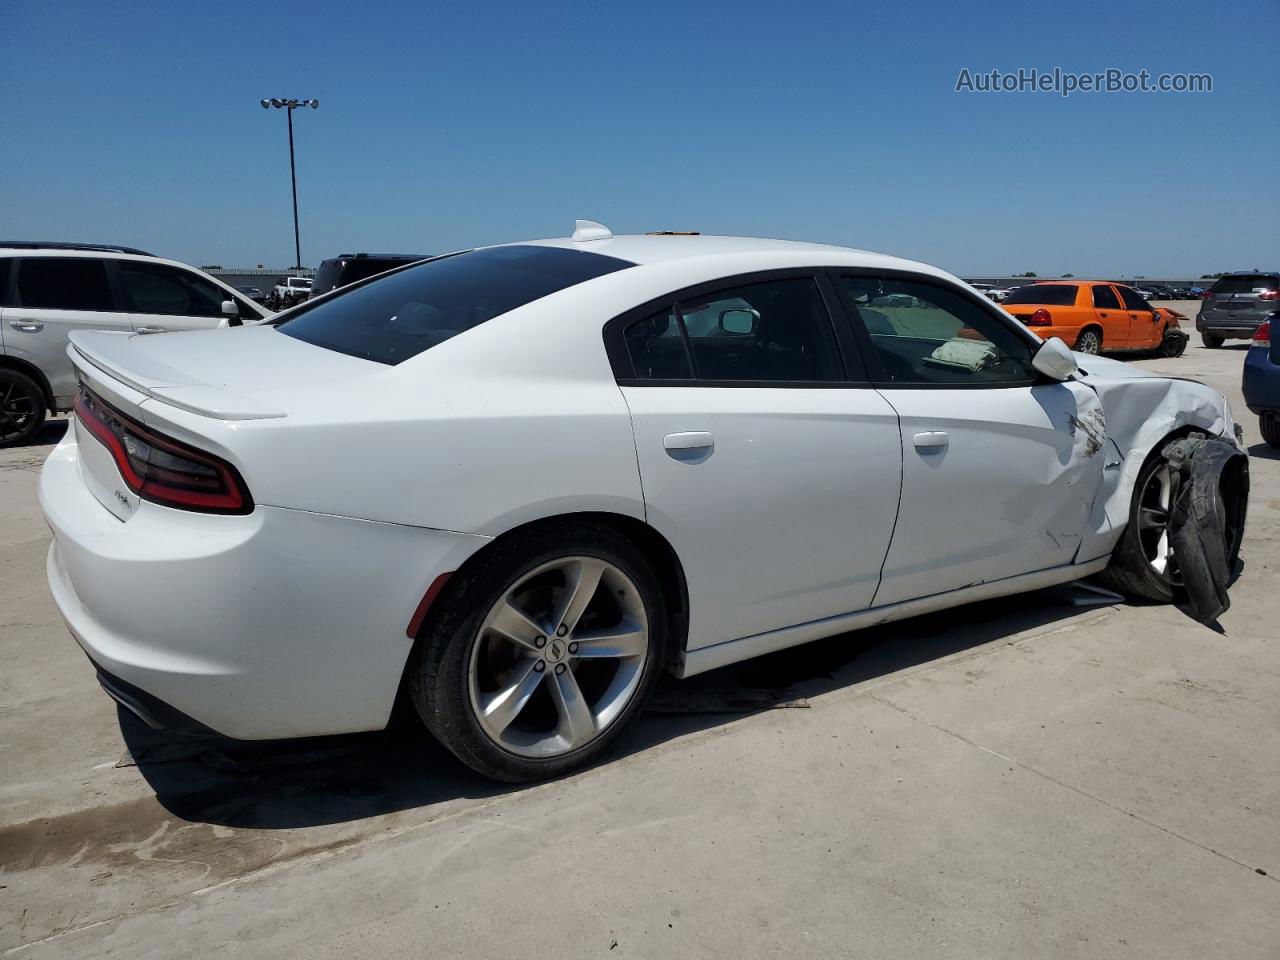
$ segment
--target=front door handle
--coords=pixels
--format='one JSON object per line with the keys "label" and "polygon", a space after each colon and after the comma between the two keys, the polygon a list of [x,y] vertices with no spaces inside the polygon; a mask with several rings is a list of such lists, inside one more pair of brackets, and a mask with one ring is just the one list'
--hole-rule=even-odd
{"label": "front door handle", "polygon": [[914,446],[918,449],[938,449],[947,447],[949,443],[948,433],[942,431],[919,432],[914,435]]}
{"label": "front door handle", "polygon": [[714,450],[714,438],[710,432],[679,432],[665,435],[663,443],[668,455],[674,459],[684,462],[700,462],[708,458]]}
{"label": "front door handle", "polygon": [[10,326],[16,331],[28,333],[37,333],[43,330],[45,324],[41,321],[15,320],[10,322]]}
{"label": "front door handle", "polygon": [[143,326],[136,328],[135,332],[139,334],[154,334],[167,332],[167,328],[156,326]]}

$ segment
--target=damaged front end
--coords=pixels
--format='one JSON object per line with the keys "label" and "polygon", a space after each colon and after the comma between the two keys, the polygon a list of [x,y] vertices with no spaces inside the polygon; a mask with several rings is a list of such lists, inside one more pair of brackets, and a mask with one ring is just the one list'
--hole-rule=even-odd
{"label": "damaged front end", "polygon": [[1168,524],[1171,561],[1170,578],[1177,604],[1195,620],[1211,626],[1230,606],[1228,590],[1236,575],[1246,515],[1249,484],[1248,459],[1237,444],[1218,438],[1191,436],[1170,443],[1161,451],[1171,468],[1173,486]]}

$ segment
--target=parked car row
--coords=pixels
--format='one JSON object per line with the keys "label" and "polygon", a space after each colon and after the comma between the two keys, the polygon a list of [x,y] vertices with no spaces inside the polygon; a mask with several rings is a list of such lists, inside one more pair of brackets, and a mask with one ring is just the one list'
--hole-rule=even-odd
{"label": "parked car row", "polygon": [[[396,268],[303,303],[266,323],[166,337],[121,337],[87,329],[70,333],[78,392],[74,425],[43,467],[39,498],[54,535],[47,566],[52,595],[108,693],[152,726],[197,729],[245,739],[295,737],[381,729],[401,701],[464,763],[498,780],[525,781],[561,775],[596,760],[639,712],[664,669],[681,677],[872,624],[1100,574],[1127,596],[1165,603],[1190,595],[1196,616],[1210,620],[1224,609],[1225,581],[1176,545],[1192,534],[1233,567],[1243,530],[1248,465],[1226,399],[1201,383],[1136,373],[1120,361],[1074,354],[1051,330],[1079,338],[1100,311],[1115,313],[1116,345],[1157,343],[1165,319],[1110,283],[1049,283],[1037,291],[1052,322],[1029,328],[949,274],[921,263],[826,245],[692,235],[615,236],[603,225],[580,221],[573,236],[477,249]],[[1211,527],[1191,529],[1169,493],[1219,502]]]}

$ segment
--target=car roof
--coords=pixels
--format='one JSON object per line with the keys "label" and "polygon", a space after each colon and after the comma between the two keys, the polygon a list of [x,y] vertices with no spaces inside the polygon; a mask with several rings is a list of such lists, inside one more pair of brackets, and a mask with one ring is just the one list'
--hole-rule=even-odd
{"label": "car roof", "polygon": [[952,275],[926,264],[879,253],[834,245],[774,239],[705,235],[671,234],[614,235],[605,239],[579,240],[559,238],[530,241],[509,245],[548,246],[599,254],[627,261],[637,265],[650,265],[704,257],[741,258],[745,265],[757,265],[762,255],[773,254],[793,263],[803,260],[814,265],[851,266],[881,269],[901,269],[954,279]]}
{"label": "car roof", "polygon": [[0,250],[20,250],[24,251],[37,250],[45,251],[94,252],[108,252],[150,257],[154,255],[136,248],[120,245],[99,244],[70,242],[35,241],[0,241]]}

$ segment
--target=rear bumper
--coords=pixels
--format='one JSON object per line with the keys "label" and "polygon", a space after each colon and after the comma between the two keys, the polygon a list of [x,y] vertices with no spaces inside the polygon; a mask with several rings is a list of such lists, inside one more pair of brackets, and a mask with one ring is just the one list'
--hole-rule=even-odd
{"label": "rear bumper", "polygon": [[1220,336],[1239,338],[1252,338],[1266,314],[1258,317],[1234,315],[1214,311],[1206,316],[1203,311],[1196,316],[1195,326],[1198,331],[1205,332]]}
{"label": "rear bumper", "polygon": [[405,630],[427,586],[442,572],[453,569],[484,542],[484,538],[264,506],[245,516],[216,516],[181,512],[143,502],[127,523],[117,519],[95,499],[81,478],[74,432],[70,432],[43,468],[38,493],[54,537],[46,564],[50,590],[73,636],[105,678],[104,687],[131,710],[165,726],[193,724],[237,739],[268,739],[350,732],[385,727],[411,644]]}

